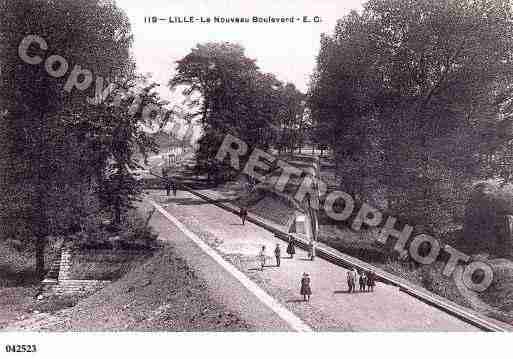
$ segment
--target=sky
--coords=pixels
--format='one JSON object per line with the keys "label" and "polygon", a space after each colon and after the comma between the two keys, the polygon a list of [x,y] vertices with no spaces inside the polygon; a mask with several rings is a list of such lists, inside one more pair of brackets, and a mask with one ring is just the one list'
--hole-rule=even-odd
{"label": "sky", "polygon": [[[160,91],[162,97],[173,102],[179,98],[167,88],[167,83],[173,75],[176,61],[186,56],[196,44],[211,41],[227,41],[242,44],[246,50],[246,56],[257,60],[257,64],[263,72],[274,73],[280,80],[294,83],[299,90],[306,92],[309,78],[315,66],[315,58],[318,53],[321,33],[332,33],[337,20],[353,9],[361,9],[362,0],[261,0],[257,1],[227,0],[214,1],[210,0],[116,0],[117,5],[125,11],[130,20],[134,37],[133,53],[140,73],[152,73],[153,80],[161,84]],[[162,18],[191,16],[204,17],[225,16],[251,17],[255,16],[298,17],[308,16],[311,20],[315,16],[322,18],[320,23],[266,24],[244,24],[170,23],[166,21],[155,23],[145,23],[145,17],[152,16]]]}

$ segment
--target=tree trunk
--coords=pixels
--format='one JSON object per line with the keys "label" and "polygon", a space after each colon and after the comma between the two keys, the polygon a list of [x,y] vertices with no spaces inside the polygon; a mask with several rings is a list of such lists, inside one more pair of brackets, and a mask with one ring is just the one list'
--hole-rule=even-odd
{"label": "tree trunk", "polygon": [[116,225],[120,225],[121,223],[122,211],[122,205],[120,196],[124,186],[124,167],[122,164],[118,163],[118,171],[119,175],[118,186],[118,193],[116,193],[115,208],[115,217],[114,221]]}
{"label": "tree trunk", "polygon": [[45,266],[44,253],[46,237],[44,235],[38,234],[37,238],[36,239],[36,274],[38,278],[38,280],[42,280],[44,279],[45,271]]}
{"label": "tree trunk", "polygon": [[37,161],[37,181],[36,206],[37,208],[35,212],[36,217],[32,217],[33,223],[32,222],[33,227],[36,231],[36,242],[35,246],[36,252],[36,275],[39,280],[43,279],[45,274],[44,271],[45,264],[44,258],[45,240],[47,232],[47,222],[44,197],[47,191],[46,184],[43,175],[44,166],[48,160],[44,155],[44,145],[49,136],[47,135],[48,127],[43,125],[45,118],[45,113],[41,111],[39,119],[37,140],[38,140],[37,154],[35,157]]}

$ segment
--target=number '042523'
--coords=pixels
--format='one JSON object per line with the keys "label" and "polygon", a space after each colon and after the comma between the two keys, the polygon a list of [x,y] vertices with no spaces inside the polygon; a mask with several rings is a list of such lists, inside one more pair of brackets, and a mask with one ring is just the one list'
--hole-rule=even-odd
{"label": "number '042523'", "polygon": [[6,352],[15,353],[32,352],[36,352],[37,350],[37,346],[33,344],[29,345],[19,345],[15,344],[9,345],[5,345],[5,350]]}

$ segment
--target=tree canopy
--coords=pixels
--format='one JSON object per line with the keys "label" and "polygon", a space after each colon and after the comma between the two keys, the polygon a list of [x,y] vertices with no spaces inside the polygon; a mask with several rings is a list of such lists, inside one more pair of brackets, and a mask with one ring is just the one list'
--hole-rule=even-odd
{"label": "tree canopy", "polygon": [[257,146],[263,149],[269,148],[272,143],[276,143],[286,128],[292,128],[302,116],[304,107],[302,101],[303,95],[291,84],[285,85],[273,75],[261,72],[256,64],[256,61],[245,56],[243,47],[237,44],[227,43],[208,43],[197,45],[190,53],[178,62],[177,73],[169,83],[170,88],[181,88],[186,97],[197,92],[201,98],[192,104],[197,111],[189,115],[190,118],[197,118],[203,130],[203,136],[199,141],[200,146],[197,159],[200,168],[209,172],[217,172],[224,167],[226,173],[230,168],[215,163],[214,157],[225,135],[229,133],[246,142],[251,149]]}
{"label": "tree canopy", "polygon": [[[137,81],[134,62],[130,54],[132,37],[128,17],[111,1],[89,0],[70,1],[30,0],[0,0],[0,66],[0,108],[2,112],[0,154],[0,190],[4,199],[0,209],[1,221],[5,228],[4,235],[15,235],[19,228],[24,228],[23,238],[35,238],[38,273],[43,273],[43,254],[46,235],[62,233],[78,228],[86,217],[105,208],[114,208],[115,217],[119,219],[120,213],[138,194],[130,171],[136,164],[134,154],[136,150],[142,153],[155,148],[141,126],[150,120],[142,113],[145,103],[160,103],[152,84],[133,94]],[[43,60],[38,64],[30,64],[20,57],[19,46],[27,35],[37,36],[45,41],[47,48],[32,44],[27,51],[31,56],[39,56]],[[66,88],[67,83],[75,66],[90,72],[92,79],[89,88]],[[45,62],[51,56],[61,56],[68,64],[68,71],[61,76],[51,76]],[[107,101],[100,102],[90,101],[110,83],[116,84],[118,88]],[[58,71],[58,62],[50,70]]]}
{"label": "tree canopy", "polygon": [[421,207],[426,209],[417,215],[418,220],[434,223],[435,219],[426,219],[427,212],[433,212],[433,203],[443,202],[435,188],[439,186],[454,185],[455,178],[477,176],[483,164],[481,155],[493,149],[500,140],[496,126],[511,94],[512,76],[512,13],[509,1],[395,0],[369,0],[361,13],[354,11],[338,21],[332,35],[322,35],[316,69],[309,91],[309,103],[315,122],[322,124],[334,134],[331,143],[340,164],[342,183],[348,191],[360,193],[370,198],[379,191],[382,205],[394,207],[395,211],[412,214],[411,207]]}

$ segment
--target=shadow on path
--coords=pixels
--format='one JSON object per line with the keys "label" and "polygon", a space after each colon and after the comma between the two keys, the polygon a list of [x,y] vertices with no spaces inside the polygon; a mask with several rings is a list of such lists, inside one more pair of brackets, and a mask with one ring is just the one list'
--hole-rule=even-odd
{"label": "shadow on path", "polygon": [[308,302],[302,299],[289,299],[291,300],[287,300],[286,303],[306,303]]}
{"label": "shadow on path", "polygon": [[346,290],[337,290],[339,291],[334,291],[333,294],[353,294],[351,293]]}
{"label": "shadow on path", "polygon": [[232,201],[228,199],[221,199],[210,202],[206,202],[206,201],[201,199],[185,198],[167,198],[164,203],[174,203],[174,204],[186,206],[191,205],[207,205],[217,203],[229,203]]}

